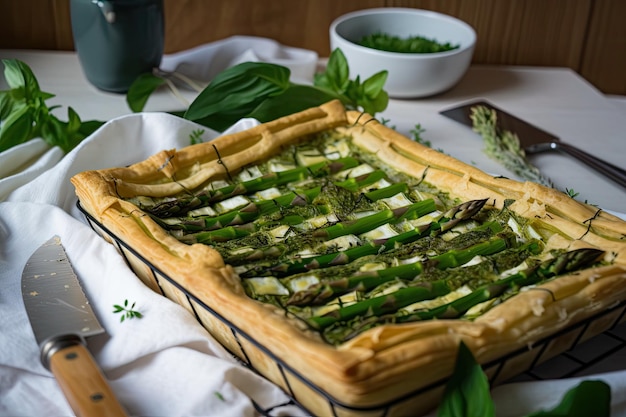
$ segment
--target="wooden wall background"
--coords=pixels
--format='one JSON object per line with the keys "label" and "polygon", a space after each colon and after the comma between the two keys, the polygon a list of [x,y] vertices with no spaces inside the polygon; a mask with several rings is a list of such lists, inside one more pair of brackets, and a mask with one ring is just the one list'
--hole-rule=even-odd
{"label": "wooden wall background", "polygon": [[[287,45],[316,50],[322,57],[329,54],[328,28],[333,19],[349,11],[373,7],[412,7],[438,11],[458,17],[474,27],[479,37],[473,61],[478,64],[497,64],[568,67],[576,71],[604,93],[626,95],[626,1],[622,0],[272,0],[164,0],[166,15],[166,54],[238,34],[268,37]],[[46,49],[73,50],[68,0],[0,0],[0,49]]]}

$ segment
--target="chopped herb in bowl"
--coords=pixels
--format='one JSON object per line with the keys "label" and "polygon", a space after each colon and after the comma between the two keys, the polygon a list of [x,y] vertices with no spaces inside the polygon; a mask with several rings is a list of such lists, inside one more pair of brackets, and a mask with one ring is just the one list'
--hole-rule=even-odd
{"label": "chopped herb in bowl", "polygon": [[412,36],[404,38],[387,34],[387,33],[378,32],[362,37],[358,45],[389,52],[408,53],[430,53],[443,52],[458,49],[460,45],[447,42],[441,43],[433,39],[429,39],[421,36]]}

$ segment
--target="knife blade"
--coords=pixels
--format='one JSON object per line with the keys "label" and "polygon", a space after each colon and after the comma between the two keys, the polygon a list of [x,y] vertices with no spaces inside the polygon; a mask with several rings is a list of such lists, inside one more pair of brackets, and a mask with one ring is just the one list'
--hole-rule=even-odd
{"label": "knife blade", "polygon": [[497,125],[499,129],[509,131],[517,135],[524,150],[529,154],[555,150],[560,151],[579,160],[620,185],[626,188],[626,170],[592,155],[572,145],[563,142],[556,136],[526,121],[516,117],[485,100],[476,100],[441,111],[440,114],[465,125],[473,128],[473,123],[471,119],[472,107],[483,106],[496,112]]}
{"label": "knife blade", "polygon": [[71,407],[78,416],[127,416],[126,412],[116,398],[98,365],[86,347],[85,338],[105,332],[97,319],[81,287],[58,236],[54,236],[36,250],[25,265],[22,275],[22,296],[35,338],[40,348],[42,364],[54,374]]}

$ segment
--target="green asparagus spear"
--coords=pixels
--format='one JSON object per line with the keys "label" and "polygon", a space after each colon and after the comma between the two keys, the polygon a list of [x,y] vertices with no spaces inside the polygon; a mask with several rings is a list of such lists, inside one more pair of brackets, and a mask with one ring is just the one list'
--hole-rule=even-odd
{"label": "green asparagus spear", "polygon": [[466,313],[471,307],[499,296],[508,290],[532,285],[559,275],[572,272],[587,267],[599,258],[603,251],[589,248],[584,248],[563,253],[554,258],[543,263],[529,268],[476,289],[472,293],[444,305],[425,311],[419,311],[409,315],[398,317],[397,322],[403,322],[436,318],[457,318]]}
{"label": "green asparagus spear", "polygon": [[399,279],[412,281],[422,273],[427,264],[441,270],[455,267],[466,263],[476,256],[481,255],[488,255],[505,250],[510,242],[503,238],[495,238],[489,241],[482,242],[461,250],[454,249],[426,260],[387,268],[379,270],[364,272],[348,277],[314,285],[305,290],[294,293],[287,302],[287,305],[320,305],[337,296],[353,291],[368,291],[384,283]]}
{"label": "green asparagus spear", "polygon": [[153,205],[138,201],[139,207],[156,217],[164,218],[184,215],[189,211],[239,195],[256,192],[278,186],[303,180],[310,177],[317,178],[336,173],[357,166],[359,162],[355,158],[347,157],[332,161],[325,161],[305,167],[300,167],[289,170],[269,173],[257,178],[219,188],[215,190],[206,189],[196,194],[185,194],[176,199],[164,201]]}
{"label": "green asparagus spear", "polygon": [[239,274],[243,277],[248,277],[264,275],[285,276],[320,268],[337,265],[344,265],[364,256],[378,254],[391,250],[398,244],[405,244],[416,240],[431,233],[436,233],[451,229],[448,224],[457,225],[461,221],[469,219],[481,210],[487,200],[482,199],[466,202],[454,207],[443,214],[436,220],[430,223],[386,239],[369,242],[363,245],[350,248],[343,251],[334,252],[301,259],[290,260],[271,266],[254,267]]}
{"label": "green asparagus spear", "polygon": [[[454,301],[435,308],[423,311],[419,311],[406,315],[396,315],[394,322],[398,323],[437,318],[458,318],[475,305],[501,295],[507,290],[535,284],[555,276],[575,271],[588,266],[599,258],[603,251],[594,249],[580,249],[561,254],[552,260],[543,263],[481,287],[469,294]],[[448,293],[453,290],[445,280],[439,280],[429,285],[422,283],[416,287],[408,287],[402,288],[390,294],[362,301],[330,312],[324,315],[309,318],[307,322],[314,328],[320,330],[328,327],[340,321],[347,321],[359,316],[383,316],[394,312],[405,306],[421,301],[438,297]]]}
{"label": "green asparagus spear", "polygon": [[320,330],[340,321],[350,320],[355,317],[367,314],[378,316],[394,312],[403,307],[419,301],[435,298],[449,293],[452,289],[445,280],[441,280],[428,283],[421,283],[415,286],[402,288],[390,294],[362,301],[330,312],[322,316],[317,316],[311,317],[306,321],[314,328]]}
{"label": "green asparagus spear", "polygon": [[[166,228],[172,230],[183,230],[189,232],[195,232],[209,230],[214,230],[232,225],[239,225],[256,220],[261,216],[276,212],[286,207],[313,204],[320,206],[331,204],[337,205],[342,200],[337,198],[329,200],[328,195],[331,191],[327,188],[332,186],[336,194],[354,198],[354,193],[347,190],[341,191],[345,188],[332,184],[324,185],[296,192],[290,192],[271,200],[263,200],[251,203],[243,208],[216,216],[181,217],[165,218],[153,216],[154,220]],[[359,177],[361,182],[355,182],[356,186],[361,188],[366,186],[372,182],[371,174]],[[326,211],[337,212],[336,207],[329,207]],[[353,210],[356,204],[352,202],[348,210]],[[377,194],[373,197],[379,197],[385,194]],[[379,178],[377,173],[374,178]],[[244,187],[240,183],[239,187]]]}
{"label": "green asparagus spear", "polygon": [[395,209],[387,209],[365,217],[355,220],[342,222],[314,231],[314,236],[326,239],[331,239],[349,234],[361,234],[388,223],[397,223],[406,219],[415,219],[432,212],[436,209],[433,199],[429,199],[412,204],[408,206]]}
{"label": "green asparagus spear", "polygon": [[216,216],[203,216],[191,218],[180,218],[162,219],[154,217],[155,221],[161,224],[168,229],[191,231],[214,230],[233,225],[241,225],[252,221],[263,215],[277,211],[284,207],[297,206],[302,206],[310,203],[321,191],[321,186],[297,192],[289,192],[271,200],[263,200],[256,202],[252,202],[240,209],[232,211]]}
{"label": "green asparagus spear", "polygon": [[381,179],[385,178],[386,174],[381,170],[377,170],[372,172],[356,177],[349,178],[345,180],[336,182],[335,184],[350,191],[355,193],[359,192],[362,188],[373,184]]}
{"label": "green asparagus spear", "polygon": [[409,189],[407,184],[403,183],[396,183],[387,187],[367,192],[364,194],[367,199],[371,201],[376,201],[385,198],[391,197],[399,193],[406,193]]}

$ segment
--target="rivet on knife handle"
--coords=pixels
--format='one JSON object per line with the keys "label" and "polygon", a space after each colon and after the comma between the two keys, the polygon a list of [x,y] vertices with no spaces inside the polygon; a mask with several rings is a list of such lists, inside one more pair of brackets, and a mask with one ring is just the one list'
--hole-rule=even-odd
{"label": "rivet on knife handle", "polygon": [[55,376],[69,404],[77,416],[97,416],[108,417],[127,416],[126,412],[118,401],[92,356],[79,339],[57,341],[57,347],[49,350],[50,355],[47,360],[50,370]]}

